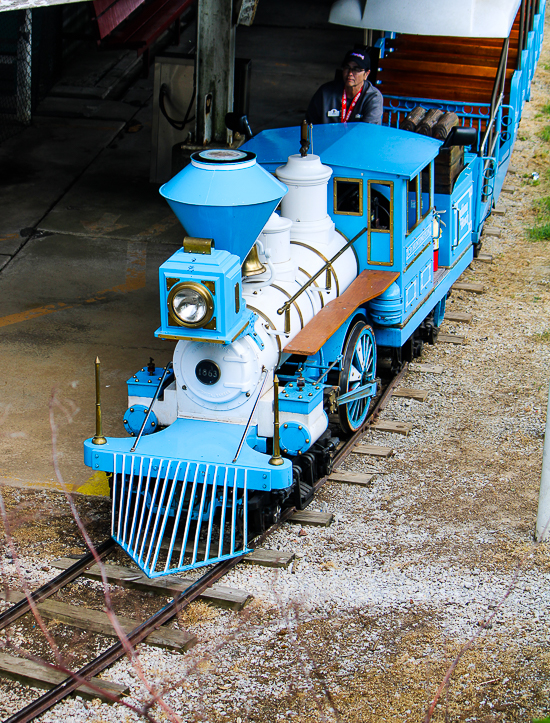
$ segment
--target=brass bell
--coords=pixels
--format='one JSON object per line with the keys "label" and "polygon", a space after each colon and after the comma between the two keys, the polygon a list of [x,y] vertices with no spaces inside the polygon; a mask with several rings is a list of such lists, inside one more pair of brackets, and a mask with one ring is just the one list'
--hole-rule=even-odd
{"label": "brass bell", "polygon": [[243,278],[262,274],[266,272],[266,267],[259,261],[258,250],[256,243],[255,243],[242,264],[242,274]]}

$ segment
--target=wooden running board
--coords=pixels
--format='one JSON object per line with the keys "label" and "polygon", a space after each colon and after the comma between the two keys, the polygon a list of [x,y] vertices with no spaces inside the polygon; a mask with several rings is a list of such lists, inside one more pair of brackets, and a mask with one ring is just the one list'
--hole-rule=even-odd
{"label": "wooden running board", "polygon": [[285,353],[309,356],[317,353],[323,345],[355,311],[358,307],[381,294],[399,277],[399,273],[379,270],[365,270],[356,278],[343,294],[329,302],[284,348]]}

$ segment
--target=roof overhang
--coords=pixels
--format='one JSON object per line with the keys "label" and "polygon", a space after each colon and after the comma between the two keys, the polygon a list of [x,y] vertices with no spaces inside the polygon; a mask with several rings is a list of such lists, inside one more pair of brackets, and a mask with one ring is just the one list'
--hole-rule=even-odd
{"label": "roof overhang", "polygon": [[342,25],[418,35],[435,36],[498,38],[508,37],[519,7],[521,0],[432,0],[336,0],[331,7],[329,22]]}
{"label": "roof overhang", "polygon": [[0,0],[0,12],[5,12],[9,11],[56,5],[87,1],[89,0]]}

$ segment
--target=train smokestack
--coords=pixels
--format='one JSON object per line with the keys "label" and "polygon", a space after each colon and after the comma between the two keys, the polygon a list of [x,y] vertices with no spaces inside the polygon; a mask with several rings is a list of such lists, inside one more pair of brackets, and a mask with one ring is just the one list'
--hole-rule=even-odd
{"label": "train smokestack", "polygon": [[215,247],[238,255],[243,262],[260,232],[283,196],[287,193],[287,187],[258,165],[254,153],[240,150],[222,149],[209,149],[192,154],[190,164],[160,188],[160,193],[167,201],[189,236],[213,238]]}

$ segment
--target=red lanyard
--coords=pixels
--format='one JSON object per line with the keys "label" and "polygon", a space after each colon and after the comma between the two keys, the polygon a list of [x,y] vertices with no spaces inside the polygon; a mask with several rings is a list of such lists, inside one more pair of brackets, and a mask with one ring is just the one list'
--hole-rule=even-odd
{"label": "red lanyard", "polygon": [[354,97],[350,105],[349,111],[346,113],[347,102],[347,98],[345,88],[342,96],[342,103],[341,122],[347,122],[361,94],[362,87]]}

